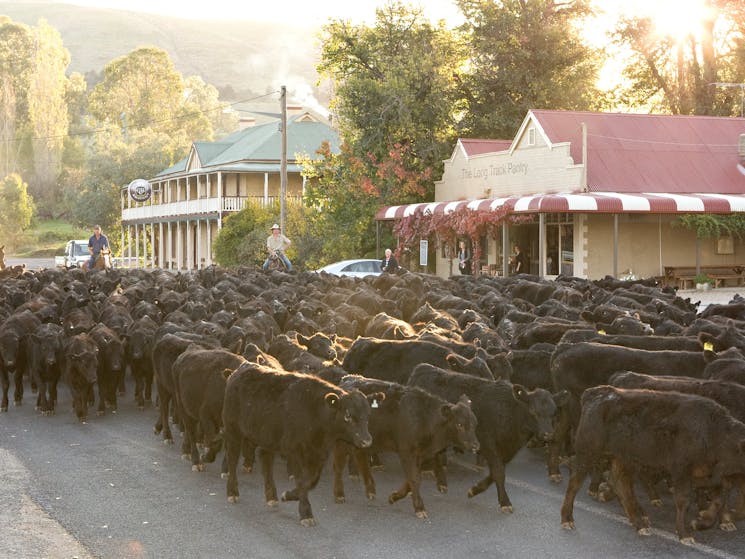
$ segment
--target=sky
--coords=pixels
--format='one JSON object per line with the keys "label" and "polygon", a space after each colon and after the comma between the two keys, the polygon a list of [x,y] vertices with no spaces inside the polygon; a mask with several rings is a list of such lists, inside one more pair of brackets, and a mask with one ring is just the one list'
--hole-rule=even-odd
{"label": "sky", "polygon": [[[357,24],[375,22],[375,8],[383,4],[385,0],[273,0],[244,1],[228,0],[108,0],[55,0],[60,3],[152,13],[189,19],[244,20],[291,23],[296,25],[317,27],[327,23],[329,19],[348,19]],[[604,34],[620,13],[651,16],[662,29],[675,32],[677,28],[689,28],[694,20],[700,18],[705,0],[592,0],[593,5],[602,12],[595,23],[586,30],[589,39],[596,43],[606,42]],[[462,23],[462,17],[453,0],[402,0],[407,4],[423,7],[423,13],[432,21],[445,20],[449,27]]]}
{"label": "sky", "polygon": [[[376,7],[382,4],[382,0],[268,0],[251,1],[221,0],[146,0],[62,0],[58,2],[93,7],[112,8],[133,11],[139,11],[189,19],[204,19],[268,21],[279,21],[301,25],[319,26],[326,23],[329,18],[349,19],[356,23],[369,22],[374,21]],[[419,2],[406,2],[413,5],[425,6],[424,12],[431,20],[459,18],[459,12],[453,0],[428,0]]]}
{"label": "sky", "polygon": [[[301,26],[320,27],[332,19],[351,20],[353,24],[374,24],[376,7],[383,5],[386,0],[274,0],[243,1],[229,0],[113,0],[55,0],[60,3],[143,12],[190,19],[239,21],[244,20],[288,23]],[[595,20],[585,27],[584,34],[588,42],[597,47],[608,47],[609,40],[606,33],[611,29],[620,15],[649,16],[660,32],[683,40],[686,33],[698,30],[706,0],[592,0],[593,5],[599,13]],[[400,0],[406,4],[421,7],[424,15],[434,22],[444,19],[448,28],[460,24],[463,20],[454,0]],[[600,87],[611,88],[619,78],[618,53],[611,47],[611,58],[601,72],[599,82]]]}

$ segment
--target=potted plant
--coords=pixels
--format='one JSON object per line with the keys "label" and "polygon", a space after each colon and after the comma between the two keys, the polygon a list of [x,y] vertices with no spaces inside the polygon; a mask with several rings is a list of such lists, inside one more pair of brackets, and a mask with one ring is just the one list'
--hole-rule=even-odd
{"label": "potted plant", "polygon": [[707,291],[712,288],[714,284],[714,280],[705,273],[700,273],[695,276],[694,281],[697,290],[702,291]]}

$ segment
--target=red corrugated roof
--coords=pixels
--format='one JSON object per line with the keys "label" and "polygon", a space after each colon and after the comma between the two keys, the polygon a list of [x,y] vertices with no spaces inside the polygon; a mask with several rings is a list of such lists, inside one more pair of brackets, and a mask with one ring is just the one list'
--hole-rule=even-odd
{"label": "red corrugated roof", "polygon": [[587,175],[589,191],[692,193],[717,193],[724,194],[745,193],[745,176],[737,170],[739,134],[745,134],[745,118],[735,118],[698,116],[644,115],[639,114],[533,110],[532,113],[551,143],[571,142],[571,156],[576,163],[582,162],[582,123],[586,123],[588,159]]}
{"label": "red corrugated roof", "polygon": [[478,139],[460,139],[458,140],[468,157],[489,153],[493,153],[506,150],[510,148],[512,141],[508,140]]}

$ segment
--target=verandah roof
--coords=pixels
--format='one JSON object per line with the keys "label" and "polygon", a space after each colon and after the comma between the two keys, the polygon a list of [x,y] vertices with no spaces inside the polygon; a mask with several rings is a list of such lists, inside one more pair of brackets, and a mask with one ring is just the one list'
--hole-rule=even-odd
{"label": "verandah roof", "polygon": [[398,220],[422,211],[426,214],[447,214],[467,208],[476,211],[503,211],[506,206],[509,214],[546,213],[606,213],[610,214],[629,213],[672,214],[705,213],[723,214],[745,212],[745,194],[714,194],[694,193],[690,194],[595,192],[585,193],[558,193],[487,199],[463,200],[444,202],[423,203],[383,207],[376,214],[375,219],[379,221]]}

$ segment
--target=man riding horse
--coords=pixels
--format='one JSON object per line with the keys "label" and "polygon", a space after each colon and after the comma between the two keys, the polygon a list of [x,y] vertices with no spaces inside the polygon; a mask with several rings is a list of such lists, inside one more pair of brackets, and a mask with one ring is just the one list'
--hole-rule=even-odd
{"label": "man riding horse", "polygon": [[96,261],[102,253],[106,254],[110,252],[109,242],[106,236],[102,233],[100,225],[94,225],[94,234],[89,238],[88,249],[92,257],[86,262],[85,267],[86,270],[93,270],[96,266]]}

